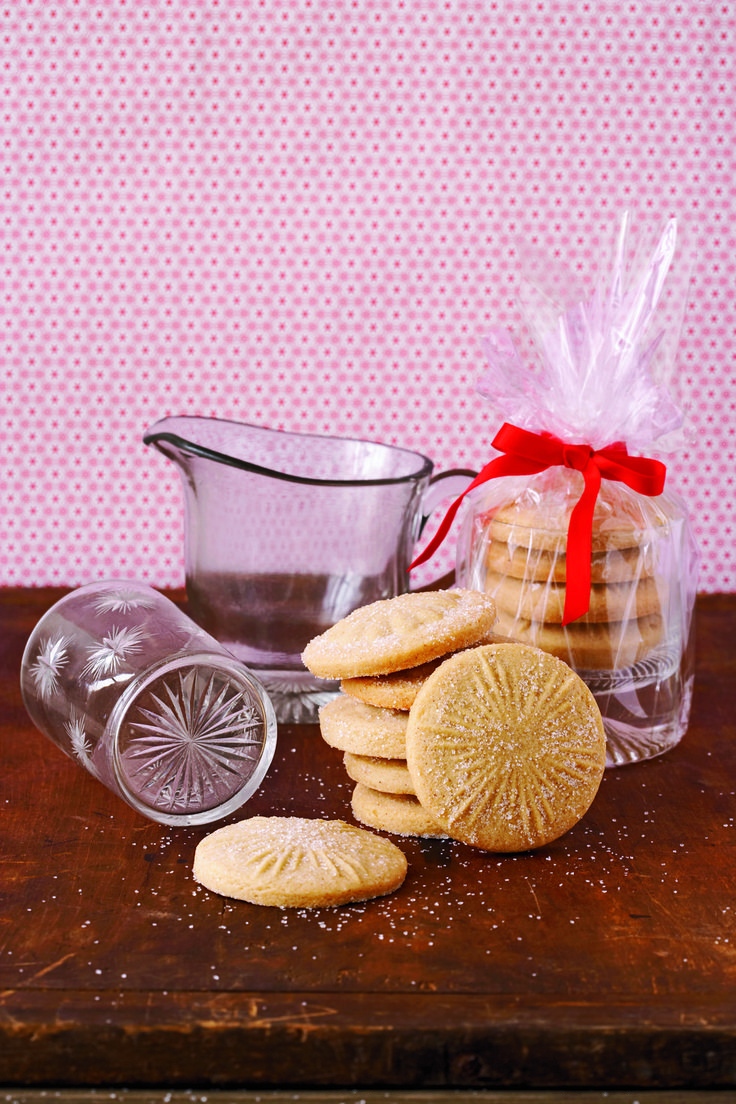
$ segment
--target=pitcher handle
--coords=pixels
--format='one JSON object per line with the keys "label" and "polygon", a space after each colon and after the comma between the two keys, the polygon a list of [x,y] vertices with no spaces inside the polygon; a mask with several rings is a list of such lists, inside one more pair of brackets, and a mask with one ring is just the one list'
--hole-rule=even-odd
{"label": "pitcher handle", "polygon": [[[445,499],[456,498],[464,492],[478,473],[469,469],[456,468],[448,470],[432,476],[424,494],[421,505],[422,513],[417,538],[419,539],[430,517],[439,504]],[[439,578],[431,581],[417,589],[426,590],[444,589],[452,585],[454,578],[454,569]]]}

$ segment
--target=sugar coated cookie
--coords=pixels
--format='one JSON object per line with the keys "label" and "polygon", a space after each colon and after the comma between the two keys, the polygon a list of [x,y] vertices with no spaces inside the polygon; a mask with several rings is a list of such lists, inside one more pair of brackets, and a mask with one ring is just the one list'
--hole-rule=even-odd
{"label": "sugar coated cookie", "polygon": [[488,595],[475,590],[452,589],[448,590],[411,592],[360,607],[309,643],[301,656],[308,669],[318,677],[340,679],[382,674],[414,667],[479,641],[490,631],[496,619],[495,603]]}
{"label": "sugar coated cookie", "polygon": [[[493,508],[488,534],[493,539],[510,545],[559,553],[565,553],[570,515],[583,489],[582,477],[577,473],[567,472],[567,478],[560,479],[559,470],[550,470],[539,477],[514,499]],[[643,498],[619,483],[603,480],[594,508],[592,534],[592,552],[598,553],[610,550],[637,549],[650,545],[667,524],[668,518],[656,498]]]}
{"label": "sugar coated cookie", "polygon": [[390,710],[371,706],[345,695],[341,694],[320,709],[319,720],[321,735],[329,745],[343,751],[386,758],[405,758],[405,737],[408,712]]}
{"label": "sugar coated cookie", "polygon": [[439,838],[447,835],[446,831],[427,811],[419,802],[415,796],[383,793],[358,783],[355,788],[352,800],[352,809],[357,820],[378,830],[390,832],[394,834]]}
{"label": "sugar coated cookie", "polygon": [[[526,619],[555,624],[559,624],[563,621],[566,592],[566,584],[526,581],[489,572],[486,578],[486,585],[500,612]],[[647,577],[638,581],[591,585],[589,610],[585,615],[577,619],[576,623],[589,623],[616,622],[650,615],[660,610],[659,589],[654,579]]]}
{"label": "sugar coated cookie", "polygon": [[413,784],[405,759],[389,759],[358,755],[345,751],[344,758],[344,765],[349,778],[381,792],[400,794],[414,794]]}
{"label": "sugar coated cookie", "polygon": [[[565,583],[567,578],[567,558],[565,548],[555,551],[510,544],[506,541],[490,540],[486,555],[487,566],[491,572],[501,575],[540,582],[549,582]],[[591,554],[591,582],[595,584],[637,581],[654,573],[654,559],[653,550],[647,546],[619,549],[608,549]]]}
{"label": "sugar coated cookie", "polygon": [[310,908],[340,905],[391,893],[403,883],[407,872],[406,858],[400,850],[388,840],[339,820],[325,820],[290,817],[255,817],[219,828],[203,839],[196,848],[193,871],[195,880],[216,893],[262,905]]}
{"label": "sugar coated cookie", "polygon": [[343,693],[371,705],[408,711],[412,704],[421,685],[446,657],[446,655],[419,666],[382,675],[357,677],[342,680],[340,686]]}
{"label": "sugar coated cookie", "polygon": [[606,671],[630,667],[647,656],[662,639],[663,623],[661,615],[655,614],[627,621],[595,624],[577,621],[565,626],[522,619],[500,610],[499,626],[505,628],[518,641],[538,647],[584,671]]}
{"label": "sugar coated cookie", "polygon": [[519,644],[481,646],[448,659],[427,679],[410,711],[407,733],[407,762],[418,798],[425,810],[454,838],[490,851],[513,852],[538,848],[558,838],[582,818],[598,791],[605,765],[606,741],[600,710],[583,680],[560,660],[535,648]]}
{"label": "sugar coated cookie", "polygon": [[[425,664],[405,670],[399,670],[383,675],[358,677],[341,681],[341,691],[368,704],[385,708],[409,710],[420,688],[432,672],[448,657],[444,655]],[[507,638],[492,632],[484,636],[482,643],[504,642]]]}

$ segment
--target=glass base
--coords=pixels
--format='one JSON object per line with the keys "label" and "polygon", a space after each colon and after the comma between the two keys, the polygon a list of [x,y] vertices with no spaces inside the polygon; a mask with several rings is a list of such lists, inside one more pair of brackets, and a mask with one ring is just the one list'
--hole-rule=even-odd
{"label": "glass base", "polygon": [[260,786],[275,752],[277,722],[270,702],[264,697],[262,685],[232,657],[204,653],[171,658],[155,666],[128,684],[111,713],[96,763],[98,776],[134,808],[151,819],[170,826],[188,826],[211,823],[239,809]]}
{"label": "glass base", "polygon": [[306,671],[254,669],[254,673],[266,690],[274,709],[278,722],[297,724],[317,724],[319,709],[337,696],[340,682],[316,678]]}
{"label": "glass base", "polygon": [[581,676],[589,687],[600,707],[607,738],[606,767],[615,767],[654,758],[670,750],[680,742],[688,727],[694,680],[692,673],[684,674],[681,668],[679,649],[662,648],[633,667],[621,671],[605,672],[579,671]]}

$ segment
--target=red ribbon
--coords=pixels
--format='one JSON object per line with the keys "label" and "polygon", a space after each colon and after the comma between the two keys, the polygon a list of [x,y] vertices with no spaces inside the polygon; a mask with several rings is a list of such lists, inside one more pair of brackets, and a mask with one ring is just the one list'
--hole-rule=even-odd
{"label": "red ribbon", "polygon": [[503,454],[489,462],[450,507],[431,541],[409,567],[415,567],[429,559],[445,538],[463,499],[474,488],[493,478],[503,476],[536,474],[551,467],[562,466],[580,471],[584,478],[584,489],[571,514],[568,527],[566,588],[563,626],[587,613],[590,602],[593,513],[602,478],[623,482],[637,492],[649,496],[660,495],[664,489],[666,466],[656,459],[630,456],[621,442],[604,449],[594,451],[588,444],[569,444],[550,434],[537,434],[504,422],[492,443],[493,447]]}

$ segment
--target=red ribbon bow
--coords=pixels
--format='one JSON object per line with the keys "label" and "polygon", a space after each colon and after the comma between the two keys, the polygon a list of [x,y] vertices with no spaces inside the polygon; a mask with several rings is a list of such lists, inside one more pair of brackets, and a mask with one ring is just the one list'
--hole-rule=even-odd
{"label": "red ribbon bow", "polygon": [[571,514],[568,527],[566,587],[563,626],[587,613],[590,601],[593,513],[602,478],[623,482],[637,492],[649,496],[660,495],[664,488],[666,469],[664,464],[655,459],[630,456],[622,443],[616,443],[608,448],[596,450],[585,444],[569,444],[550,434],[537,434],[505,422],[491,444],[503,454],[489,462],[450,507],[432,540],[412,564],[412,568],[428,560],[444,539],[466,494],[490,479],[502,476],[535,474],[554,466],[562,466],[580,471],[584,478],[584,489]]}

